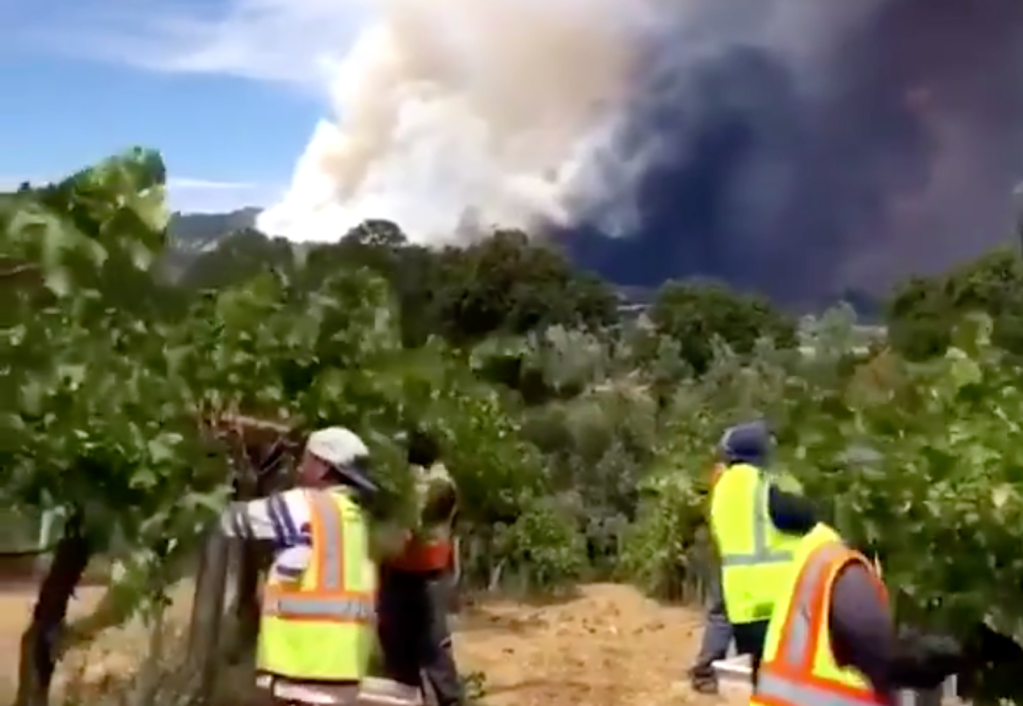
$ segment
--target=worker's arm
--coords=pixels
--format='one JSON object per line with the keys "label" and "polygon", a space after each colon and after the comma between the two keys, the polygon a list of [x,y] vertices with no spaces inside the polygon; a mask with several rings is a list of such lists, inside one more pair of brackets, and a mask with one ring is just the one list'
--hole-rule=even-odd
{"label": "worker's arm", "polygon": [[840,666],[856,668],[864,674],[878,692],[887,695],[892,703],[896,689],[926,689],[938,686],[955,670],[960,658],[957,647],[938,637],[898,637],[888,605],[880,596],[869,569],[858,561],[843,567],[833,585],[829,620],[833,651]]}
{"label": "worker's arm", "polygon": [[245,502],[231,502],[221,515],[220,524],[221,531],[227,536],[240,539],[272,542],[277,550],[274,562],[274,572],[282,579],[294,579],[300,577],[308,565],[311,558],[311,540],[308,501],[303,491],[297,489]]}
{"label": "worker's arm", "polygon": [[802,535],[812,530],[817,523],[816,512],[811,502],[804,496],[783,490],[772,483],[769,487],[768,494],[768,511],[771,522],[780,532]]}
{"label": "worker's arm", "polygon": [[453,540],[453,547],[451,563],[451,580],[452,584],[457,586],[461,579],[461,573],[462,569],[460,556],[461,552],[461,547],[460,538],[456,536]]}

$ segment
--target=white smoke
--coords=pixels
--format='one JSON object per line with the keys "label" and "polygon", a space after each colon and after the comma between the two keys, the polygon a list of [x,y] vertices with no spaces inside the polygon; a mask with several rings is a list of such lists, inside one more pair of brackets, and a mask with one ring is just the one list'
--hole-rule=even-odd
{"label": "white smoke", "polygon": [[653,12],[637,0],[373,0],[373,19],[335,70],[330,89],[336,119],[320,122],[297,165],[290,188],[281,202],[264,212],[258,224],[263,231],[302,241],[333,241],[368,217],[396,220],[415,241],[439,245],[457,238],[468,218],[481,224],[528,228],[536,222],[567,219],[569,194],[586,190],[584,164],[621,107],[638,40]]}
{"label": "white smoke", "polygon": [[616,131],[625,116],[638,65],[653,42],[668,42],[674,55],[697,61],[743,44],[767,45],[790,62],[810,92],[827,79],[816,73],[815,59],[855,17],[870,13],[880,0],[835,4],[811,0],[491,0],[367,0],[370,19],[343,60],[334,69],[329,89],[335,119],[320,122],[296,167],[288,194],[259,218],[260,230],[299,241],[335,241],[363,219],[393,219],[416,242],[438,245],[472,237],[492,224],[529,230],[539,223],[572,224],[585,210],[608,230],[627,230],[636,218],[630,211],[630,187],[662,150],[653,138],[626,151],[617,147]]}

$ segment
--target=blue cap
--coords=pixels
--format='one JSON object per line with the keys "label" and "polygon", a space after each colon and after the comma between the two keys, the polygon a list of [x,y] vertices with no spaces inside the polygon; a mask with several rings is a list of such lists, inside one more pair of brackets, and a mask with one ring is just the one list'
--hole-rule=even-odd
{"label": "blue cap", "polygon": [[722,437],[719,443],[719,451],[725,462],[732,463],[747,463],[753,465],[762,465],[766,462],[772,441],[772,434],[767,424],[761,420],[742,424],[729,428]]}

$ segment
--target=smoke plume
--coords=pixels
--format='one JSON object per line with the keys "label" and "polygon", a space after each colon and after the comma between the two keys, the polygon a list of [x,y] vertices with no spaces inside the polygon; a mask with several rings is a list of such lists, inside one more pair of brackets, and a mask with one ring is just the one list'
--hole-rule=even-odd
{"label": "smoke plume", "polygon": [[1016,0],[727,0],[375,0],[373,16],[335,75],[331,91],[337,120],[320,124],[298,164],[290,193],[261,217],[261,228],[299,240],[334,240],[366,217],[394,219],[417,242],[443,244],[480,236],[490,224],[517,227],[558,240],[582,263],[623,284],[656,284],[667,277],[715,276],[793,303],[814,303],[849,288],[879,291],[907,273],[936,271],[1005,240],[1012,228],[1012,188],[1023,172],[1023,4]]}

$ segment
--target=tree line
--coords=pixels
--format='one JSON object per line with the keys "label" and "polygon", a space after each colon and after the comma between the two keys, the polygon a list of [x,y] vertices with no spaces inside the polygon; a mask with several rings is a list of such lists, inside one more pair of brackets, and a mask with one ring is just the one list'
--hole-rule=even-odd
{"label": "tree line", "polygon": [[[716,340],[742,355],[751,353],[757,340],[769,337],[779,349],[799,346],[801,312],[785,311],[757,293],[737,291],[724,282],[702,279],[665,282],[642,306],[632,306],[617,287],[593,273],[578,268],[555,246],[514,230],[496,230],[490,238],[461,247],[451,246],[435,249],[411,243],[396,223],[376,219],[361,224],[332,243],[299,245],[246,228],[221,238],[219,247],[192,258],[179,278],[188,289],[216,289],[245,279],[287,260],[293,248],[301,248],[317,272],[325,273],[341,267],[364,266],[385,277],[398,299],[405,345],[419,346],[431,335],[439,335],[457,346],[473,345],[493,335],[521,335],[559,325],[591,331],[614,330],[623,320],[639,314],[655,333],[669,336],[680,344],[682,358],[697,375],[708,370]],[[950,344],[953,328],[966,312],[981,310],[993,316],[995,342],[1018,354],[1023,348],[1023,264],[1018,247],[1006,246],[941,274],[911,277],[888,293],[849,292],[842,302],[856,313],[859,322],[887,330],[887,346],[915,361],[943,354]]]}

